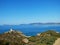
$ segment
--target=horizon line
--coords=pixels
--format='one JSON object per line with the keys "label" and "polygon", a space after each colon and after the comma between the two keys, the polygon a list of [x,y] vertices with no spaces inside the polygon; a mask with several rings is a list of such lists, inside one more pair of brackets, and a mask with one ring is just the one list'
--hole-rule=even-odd
{"label": "horizon line", "polygon": [[60,22],[37,22],[33,23],[27,23],[15,24],[0,24],[1,25],[17,25],[28,24],[39,24],[37,23],[44,24],[49,24],[49,23],[53,24],[51,23],[58,24],[56,23],[60,24]]}

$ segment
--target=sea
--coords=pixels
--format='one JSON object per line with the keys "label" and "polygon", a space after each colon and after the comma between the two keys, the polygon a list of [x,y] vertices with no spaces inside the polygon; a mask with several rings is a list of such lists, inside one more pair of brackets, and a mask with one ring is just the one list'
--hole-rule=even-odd
{"label": "sea", "polygon": [[60,32],[60,24],[56,24],[55,26],[55,24],[51,25],[45,24],[47,25],[0,25],[0,34],[5,33],[3,32],[7,32],[12,28],[14,30],[19,31],[26,35],[27,36],[34,36],[38,34],[39,33],[41,33],[49,30],[53,30],[57,32]]}

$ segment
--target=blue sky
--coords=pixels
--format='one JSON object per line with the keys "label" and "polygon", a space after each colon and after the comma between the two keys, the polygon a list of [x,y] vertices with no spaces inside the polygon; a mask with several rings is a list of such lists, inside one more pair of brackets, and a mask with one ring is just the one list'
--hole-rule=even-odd
{"label": "blue sky", "polygon": [[43,23],[50,22],[60,22],[60,0],[0,0],[0,24],[21,24],[30,23],[43,22]]}

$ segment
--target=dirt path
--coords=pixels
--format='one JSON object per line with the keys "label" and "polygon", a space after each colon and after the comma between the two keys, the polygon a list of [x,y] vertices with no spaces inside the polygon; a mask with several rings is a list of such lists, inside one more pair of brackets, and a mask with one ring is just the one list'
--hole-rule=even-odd
{"label": "dirt path", "polygon": [[53,45],[60,45],[60,38],[58,38]]}

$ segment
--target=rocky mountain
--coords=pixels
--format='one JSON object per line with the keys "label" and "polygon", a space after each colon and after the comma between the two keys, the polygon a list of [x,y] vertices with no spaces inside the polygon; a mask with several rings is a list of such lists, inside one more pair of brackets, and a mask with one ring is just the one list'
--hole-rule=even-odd
{"label": "rocky mountain", "polygon": [[10,31],[3,33],[5,34],[0,34],[0,45],[53,45],[53,44],[55,41],[56,40],[59,38],[60,38],[60,33],[58,32],[57,32],[50,30],[45,32],[39,33],[35,36],[31,36],[31,37],[26,36],[21,32],[10,29]]}

